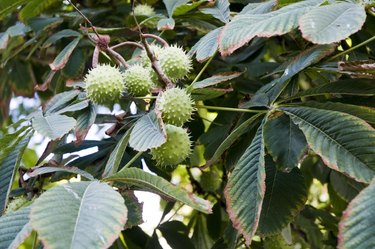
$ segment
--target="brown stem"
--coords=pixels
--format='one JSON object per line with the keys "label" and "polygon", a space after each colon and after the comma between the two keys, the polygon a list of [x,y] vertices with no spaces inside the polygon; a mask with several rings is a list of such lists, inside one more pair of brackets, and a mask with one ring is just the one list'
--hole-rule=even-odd
{"label": "brown stem", "polygon": [[115,49],[119,48],[123,46],[130,46],[137,47],[143,50],[144,50],[144,46],[138,43],[130,41],[125,41],[127,42],[123,42],[118,44],[111,47],[110,48],[114,50]]}
{"label": "brown stem", "polygon": [[155,55],[151,49],[145,37],[142,36],[142,32],[140,36],[141,38],[141,40],[145,48],[147,55],[151,62],[152,67],[157,74],[160,81],[164,83],[164,87],[166,88],[170,88],[174,86],[173,82],[165,75]]}
{"label": "brown stem", "polygon": [[166,41],[162,38],[156,35],[150,34],[141,34],[142,36],[146,38],[150,38],[154,39],[158,41],[165,47],[169,47],[169,45],[167,41]]}
{"label": "brown stem", "polygon": [[112,49],[108,47],[107,46],[106,50],[110,55],[122,64],[125,68],[129,68],[129,65],[121,55]]}

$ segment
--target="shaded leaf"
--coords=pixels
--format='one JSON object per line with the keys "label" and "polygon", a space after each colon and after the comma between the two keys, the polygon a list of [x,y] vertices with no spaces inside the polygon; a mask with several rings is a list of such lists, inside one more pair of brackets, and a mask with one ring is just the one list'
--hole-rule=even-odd
{"label": "shaded leaf", "polygon": [[142,220],[143,203],[139,203],[138,198],[134,195],[134,191],[128,191],[121,193],[124,198],[128,212],[128,218],[124,229],[128,229],[134,226],[140,225],[140,224],[144,223],[143,218]]}
{"label": "shaded leaf", "polygon": [[122,196],[114,190],[107,184],[95,181],[91,182],[78,182],[61,185],[52,188],[45,192],[36,200],[32,206],[30,214],[30,222],[33,228],[37,231],[38,235],[45,247],[52,248],[102,248],[106,248],[110,246],[123,228],[127,219],[127,209],[125,205]]}
{"label": "shaded leaf", "polygon": [[336,45],[321,45],[319,46],[315,46],[305,50],[291,60],[287,65],[282,76],[274,80],[260,88],[252,98],[250,101],[243,104],[240,106],[247,108],[254,106],[267,106],[275,101],[285,88],[289,82],[290,79],[298,73],[311,65],[316,63],[326,56],[334,51]]}
{"label": "shaded leaf", "polygon": [[138,151],[145,151],[149,149],[158,147],[166,142],[166,135],[162,128],[160,124],[157,116],[154,110],[141,118],[136,122],[132,131],[130,135],[129,144],[131,147]]}
{"label": "shaded leaf", "polygon": [[74,118],[63,115],[56,114],[52,114],[50,115],[45,117],[41,115],[35,117],[31,120],[32,122],[32,127],[38,132],[44,136],[45,136],[53,140],[60,138],[74,128],[76,124],[76,120]]}
{"label": "shaded leaf", "polygon": [[15,10],[20,6],[25,3],[29,1],[30,0],[3,0],[1,1],[0,2],[0,20],[1,20],[7,15],[11,13]]}
{"label": "shaded leaf", "polygon": [[29,219],[30,207],[26,207],[20,209],[16,211],[0,217],[0,248],[17,249],[22,243],[31,233],[32,229],[29,223]]}
{"label": "shaded leaf", "polygon": [[216,98],[225,94],[234,90],[231,88],[227,89],[217,88],[200,88],[198,89],[194,89],[192,92],[192,98],[197,101],[200,100],[207,100],[211,99]]}
{"label": "shaded leaf", "polygon": [[75,130],[76,141],[75,142],[76,144],[80,144],[85,138],[92,124],[94,124],[97,114],[95,107],[90,101],[89,105],[87,110],[82,114],[77,117],[77,124]]}
{"label": "shaded leaf", "polygon": [[346,80],[342,80],[331,83],[323,84],[318,86],[299,93],[287,99],[288,100],[304,97],[321,95],[330,94],[355,95],[362,96],[375,96],[375,85],[373,80],[363,79],[348,79]]}
{"label": "shaded leaf", "polygon": [[351,201],[347,208],[344,212],[341,220],[339,224],[338,245],[339,249],[343,248],[352,249],[360,249],[375,248],[375,239],[374,241],[375,232],[373,222],[375,219],[375,209],[373,208],[375,205],[375,200],[374,196],[375,190],[375,181],[374,179],[368,187],[361,191],[359,195]]}
{"label": "shaded leaf", "polygon": [[34,168],[32,172],[28,172],[27,175],[31,177],[35,177],[39,175],[57,172],[66,172],[71,173],[78,174],[84,177],[89,180],[94,180],[95,178],[89,173],[83,170],[79,169],[75,167],[50,167],[46,166],[48,167],[42,167]]}
{"label": "shaded leaf", "polygon": [[300,129],[294,124],[288,116],[282,114],[282,116],[268,120],[264,126],[264,141],[268,151],[277,164],[278,168],[285,170],[289,170],[297,166],[307,148],[307,144],[304,135]]}
{"label": "shaded leaf", "polygon": [[195,249],[194,245],[188,236],[189,230],[182,222],[175,220],[173,221],[165,222],[158,227],[158,228],[167,242],[172,248],[187,249]]}
{"label": "shaded leaf", "polygon": [[78,32],[74,30],[70,29],[63,29],[65,30],[61,30],[55,33],[51,36],[43,43],[42,47],[45,48],[46,48],[57,42],[59,40],[63,38],[70,37],[78,37],[82,35]]}
{"label": "shaded leaf", "polygon": [[307,188],[303,177],[298,168],[295,168],[291,171],[289,173],[278,171],[275,164],[270,157],[266,157],[266,190],[262,206],[258,230],[257,232],[262,235],[266,235],[280,233],[283,228],[294,219],[294,218],[304,206],[307,199]]}
{"label": "shaded leaf", "polygon": [[307,107],[283,107],[281,108],[303,132],[309,145],[314,152],[320,155],[326,165],[331,168],[346,174],[360,182],[370,182],[375,174],[375,130],[364,121],[356,117],[336,111],[330,111]]}
{"label": "shaded leaf", "polygon": [[215,18],[219,20],[224,23],[228,23],[230,19],[230,11],[229,6],[230,4],[228,0],[216,0],[214,6],[209,8],[205,8],[200,11],[206,14],[210,14]]}
{"label": "shaded leaf", "polygon": [[347,38],[352,34],[360,30],[366,19],[366,13],[364,8],[361,4],[346,2],[339,2],[333,4],[320,6],[303,15],[299,21],[300,29],[304,38],[316,44],[328,44],[340,41]]}
{"label": "shaded leaf", "polygon": [[292,4],[275,11],[263,14],[244,14],[236,16],[230,23],[226,24],[219,37],[219,50],[223,56],[227,56],[233,53],[234,51],[243,46],[255,37],[268,37],[285,34],[298,27],[298,21],[301,16],[322,2],[321,0],[307,0]]}
{"label": "shaded leaf", "polygon": [[57,71],[62,69],[68,61],[71,54],[78,44],[80,40],[80,37],[79,37],[77,38],[76,38],[67,45],[57,56],[51,64],[49,64],[50,68],[54,71]]}
{"label": "shaded leaf", "polygon": [[212,157],[211,157],[209,161],[207,161],[206,166],[212,165],[214,163],[219,159],[224,152],[232,146],[234,142],[238,139],[246,132],[253,128],[255,122],[258,118],[262,116],[262,114],[256,114],[250,118],[245,121],[229,134],[216,150]]}
{"label": "shaded leaf", "polygon": [[209,229],[207,229],[207,224],[206,217],[202,215],[198,214],[196,219],[196,223],[194,227],[194,232],[192,238],[192,240],[195,246],[195,248],[204,249],[211,249],[214,243],[213,239],[209,236]]}
{"label": "shaded leaf", "polygon": [[211,213],[212,204],[208,201],[200,198],[191,193],[189,193],[182,189],[174,185],[162,178],[158,176],[153,175],[142,170],[137,168],[124,168],[117,173],[104,179],[106,181],[122,182],[127,184],[136,186],[144,190],[152,192],[168,198],[174,199],[192,207],[193,208],[205,213]]}
{"label": "shaded leaf", "polygon": [[1,138],[0,143],[1,147],[0,156],[0,216],[7,205],[8,198],[12,185],[14,178],[19,166],[25,149],[30,139],[31,135],[30,129],[25,130],[21,129],[13,134],[8,134]]}
{"label": "shaded leaf", "polygon": [[243,235],[246,241],[246,244],[250,244],[257,229],[260,217],[263,200],[265,192],[265,157],[262,126],[260,126],[252,142],[238,161],[228,179],[224,194],[226,199],[227,211],[234,227]]}
{"label": "shaded leaf", "polygon": [[117,172],[124,154],[130,138],[131,130],[127,130],[126,132],[118,142],[116,146],[110,155],[105,167],[104,171],[102,176],[105,177],[109,176]]}
{"label": "shaded leaf", "polygon": [[353,198],[357,196],[362,189],[366,187],[366,185],[362,183],[357,182],[354,180],[346,176],[335,171],[331,171],[330,176],[330,184],[331,184],[333,188],[340,197],[348,202],[350,202]]}
{"label": "shaded leaf", "polygon": [[218,38],[222,28],[218,28],[211,31],[204,36],[193,46],[189,52],[189,54],[196,54],[196,59],[198,62],[202,62],[207,60],[214,55],[218,48]]}

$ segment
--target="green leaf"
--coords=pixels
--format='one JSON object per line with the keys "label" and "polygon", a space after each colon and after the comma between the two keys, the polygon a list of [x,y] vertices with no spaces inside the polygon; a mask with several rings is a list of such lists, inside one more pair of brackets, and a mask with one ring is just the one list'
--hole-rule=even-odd
{"label": "green leaf", "polygon": [[225,151],[231,147],[235,141],[248,131],[254,126],[255,122],[258,118],[262,116],[262,114],[256,114],[250,118],[245,121],[229,134],[216,150],[214,154],[206,164],[207,165],[211,165],[217,161]]}
{"label": "green leaf", "polygon": [[297,166],[303,155],[306,150],[307,146],[306,140],[302,132],[291,120],[288,116],[284,115],[276,118],[270,119],[265,123],[264,128],[264,141],[268,151],[274,160],[277,164],[278,168],[281,168],[285,170],[290,170]]}
{"label": "green leaf", "polygon": [[22,8],[18,15],[20,19],[24,21],[25,20],[38,15],[51,6],[56,3],[60,1],[56,0],[42,0],[44,1],[36,0],[29,0],[26,6]]}
{"label": "green leaf", "polygon": [[206,0],[202,0],[198,1],[186,4],[181,5],[175,8],[173,15],[174,17],[178,16],[183,15],[192,10],[197,8],[198,7],[202,4],[208,1]]}
{"label": "green leaf", "polygon": [[54,27],[60,24],[64,21],[64,19],[60,17],[34,17],[32,18],[27,20],[26,22],[31,28],[35,33],[39,33],[46,30]]}
{"label": "green leaf", "polygon": [[333,4],[320,6],[305,14],[299,21],[300,28],[302,35],[305,39],[317,44],[328,44],[341,41],[360,30],[366,19],[366,12],[363,6],[357,3],[343,2],[339,2]]}
{"label": "green leaf", "polygon": [[224,194],[226,199],[227,211],[234,227],[243,235],[248,245],[250,244],[258,226],[265,190],[265,156],[263,138],[263,127],[260,125],[252,142],[238,161],[228,179]]}
{"label": "green leaf", "polygon": [[190,1],[188,0],[163,0],[164,5],[165,4],[169,17],[172,18],[174,12],[177,7],[183,5],[187,4]]}
{"label": "green leaf", "polygon": [[215,18],[219,20],[224,23],[228,23],[230,19],[230,11],[229,6],[230,4],[228,0],[216,0],[214,6],[209,8],[205,8],[200,11],[206,14],[210,14]]}
{"label": "green leaf", "polygon": [[214,75],[201,81],[198,81],[191,85],[193,89],[206,88],[204,87],[212,86],[218,84],[222,82],[228,81],[238,77],[243,73],[241,72],[225,72],[227,73],[222,73]]}
{"label": "green leaf", "polygon": [[158,118],[154,110],[141,118],[136,122],[132,131],[130,135],[129,144],[131,147],[138,151],[145,151],[149,149],[158,147],[166,142],[166,136],[165,132],[161,126]]}
{"label": "green leaf", "polygon": [[9,194],[11,189],[15,174],[16,174],[22,158],[25,149],[30,139],[31,135],[30,129],[22,129],[12,134],[8,134],[1,138],[0,143],[1,147],[0,156],[0,215],[1,215],[7,204]]}
{"label": "green leaf", "polygon": [[26,207],[18,210],[5,215],[0,218],[0,248],[17,249],[22,243],[31,233],[32,229],[30,225],[29,220],[30,207]]}
{"label": "green leaf", "polygon": [[175,26],[175,22],[173,18],[166,18],[159,20],[157,24],[157,30],[160,31],[169,30],[173,30]]}
{"label": "green leaf", "polygon": [[356,117],[344,113],[307,107],[283,107],[281,108],[303,132],[309,145],[314,152],[320,155],[326,165],[333,169],[341,172],[361,182],[370,182],[375,174],[375,130],[364,121]]}
{"label": "green leaf", "polygon": [[90,101],[89,105],[86,111],[82,114],[77,117],[77,124],[75,130],[75,135],[77,139],[76,143],[79,144],[84,140],[92,124],[94,124],[97,114],[95,107]]}
{"label": "green leaf", "polygon": [[347,208],[344,212],[341,220],[339,224],[338,245],[339,249],[343,248],[350,249],[365,249],[374,248],[375,244],[374,238],[375,234],[374,226],[373,226],[375,218],[375,200],[374,196],[375,190],[375,178],[368,187],[361,191],[359,195],[351,201]]}
{"label": "green leaf", "polygon": [[188,227],[187,227],[180,221],[175,220],[171,221],[165,222],[159,226],[158,227],[158,228],[167,242],[172,248],[185,249],[195,249],[195,248],[192,242],[189,237],[189,232]]}
{"label": "green leaf", "polygon": [[195,244],[195,248],[204,249],[211,249],[214,243],[213,239],[209,236],[209,229],[207,229],[207,221],[205,216],[200,214],[198,214],[196,219],[196,223],[194,227],[194,232],[192,238],[193,243]]}
{"label": "green leaf", "polygon": [[318,86],[299,93],[287,99],[286,101],[292,100],[297,98],[313,96],[329,94],[335,95],[339,94],[343,95],[366,96],[375,96],[375,85],[373,80],[365,79],[348,79],[346,80],[342,80],[331,83],[323,84]]}
{"label": "green leaf", "polygon": [[211,31],[204,36],[193,46],[189,52],[190,55],[196,54],[196,59],[198,62],[202,62],[207,60],[214,55],[218,48],[218,38],[222,28],[218,28]]}
{"label": "green leaf", "polygon": [[366,187],[366,185],[362,183],[357,182],[354,180],[345,176],[345,175],[339,173],[335,171],[331,171],[330,174],[330,184],[331,184],[333,188],[340,197],[348,202],[350,202],[354,197],[358,195],[361,190]]}
{"label": "green leaf", "polygon": [[343,112],[357,117],[364,120],[365,121],[374,126],[375,124],[375,109],[373,108],[367,107],[348,104],[337,102],[316,102],[313,101],[309,102],[305,102],[296,104],[299,105],[311,107],[321,109],[336,111]]}
{"label": "green leaf", "polygon": [[68,61],[62,71],[61,71],[64,77],[71,78],[76,78],[81,77],[81,75],[83,71],[85,66],[86,60],[84,53],[81,49],[75,49],[72,53]]}
{"label": "green leaf", "polygon": [[104,172],[102,176],[105,177],[109,176],[117,172],[124,154],[130,138],[131,130],[127,130],[126,132],[118,142],[116,146],[110,155],[104,170]]}
{"label": "green leaf", "polygon": [[87,108],[89,104],[89,100],[85,100],[78,102],[79,103],[72,104],[59,110],[54,113],[56,114],[61,114],[67,112],[73,112],[81,110]]}
{"label": "green leaf", "polygon": [[174,185],[162,178],[158,176],[153,175],[142,170],[137,168],[124,168],[117,173],[102,180],[107,181],[122,182],[131,185],[137,186],[143,190],[149,191],[160,195],[165,197],[179,201],[193,208],[205,213],[210,213],[211,211],[212,205],[209,201],[202,199],[191,193],[186,192],[186,191]]}
{"label": "green leaf", "polygon": [[78,44],[81,38],[79,37],[77,38],[76,38],[67,45],[57,56],[51,64],[49,64],[50,68],[54,71],[62,70],[68,61],[71,54]]}
{"label": "green leaf", "polygon": [[1,1],[0,2],[0,20],[1,20],[7,15],[11,13],[15,10],[20,6],[23,4],[28,2],[30,0],[3,0]]}
{"label": "green leaf", "polygon": [[282,92],[288,84],[290,79],[297,74],[303,70],[311,65],[316,63],[326,56],[334,51],[336,45],[321,45],[319,46],[314,46],[302,52],[292,59],[287,65],[282,76],[274,80],[260,88],[252,98],[250,101],[241,105],[242,107],[247,108],[255,106],[267,106],[274,102],[277,98]]}
{"label": "green leaf", "polygon": [[94,180],[95,178],[89,173],[83,170],[79,169],[75,167],[70,167],[67,166],[63,167],[44,167],[34,168],[32,172],[28,172],[27,175],[31,177],[35,177],[39,175],[57,172],[66,172],[71,173],[78,174],[84,177],[89,180]]}
{"label": "green leaf", "polygon": [[265,159],[266,165],[266,190],[262,206],[258,230],[257,233],[263,235],[267,235],[279,233],[288,223],[290,223],[303,207],[307,199],[307,188],[303,177],[298,168],[295,168],[289,173],[278,171],[275,164],[269,156]]}
{"label": "green leaf", "polygon": [[80,91],[76,90],[70,90],[72,91],[68,91],[60,93],[56,95],[47,103],[45,107],[44,112],[47,115],[52,114],[64,108],[75,98],[79,95]]}
{"label": "green leaf", "polygon": [[30,214],[30,222],[32,226],[37,232],[39,237],[45,247],[58,249],[69,248],[73,248],[77,249],[84,248],[100,249],[109,247],[118,236],[126,222],[127,218],[127,209],[125,205],[122,196],[114,190],[109,185],[95,181],[90,182],[78,182],[61,185],[52,188],[44,193],[33,203]]}
{"label": "green leaf", "polygon": [[322,3],[322,0],[307,0],[292,4],[275,11],[263,14],[242,14],[237,16],[230,22],[226,24],[220,35],[219,42],[219,49],[222,55],[227,56],[231,54],[236,50],[246,44],[255,37],[268,37],[285,34],[298,27],[298,21],[301,16],[314,7]]}
{"label": "green leaf", "polygon": [[38,132],[42,135],[47,137],[53,140],[60,138],[74,128],[76,124],[76,120],[74,118],[63,115],[56,114],[52,114],[48,116],[46,116],[38,115],[31,120],[32,122],[32,127]]}
{"label": "green leaf", "polygon": [[63,38],[70,37],[78,37],[82,35],[78,32],[74,30],[68,29],[63,29],[65,30],[61,30],[56,33],[55,33],[51,36],[43,43],[42,47],[45,48],[46,48],[57,42],[59,40]]}
{"label": "green leaf", "polygon": [[212,88],[211,88],[201,88],[197,89],[193,89],[192,94],[192,98],[197,101],[200,100],[207,100],[216,98],[225,94],[232,91],[233,89]]}

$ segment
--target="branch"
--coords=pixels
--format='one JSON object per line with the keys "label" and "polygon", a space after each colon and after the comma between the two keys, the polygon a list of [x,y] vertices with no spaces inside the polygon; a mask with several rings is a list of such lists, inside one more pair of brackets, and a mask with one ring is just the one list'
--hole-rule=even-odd
{"label": "branch", "polygon": [[159,36],[151,34],[142,34],[140,35],[146,38],[150,38],[154,39],[158,41],[165,47],[169,47],[169,44],[164,39]]}
{"label": "branch", "polygon": [[129,41],[125,41],[127,42],[123,42],[118,44],[111,47],[109,47],[113,50],[119,48],[123,46],[130,46],[137,47],[143,50],[144,50],[144,46],[138,43]]}

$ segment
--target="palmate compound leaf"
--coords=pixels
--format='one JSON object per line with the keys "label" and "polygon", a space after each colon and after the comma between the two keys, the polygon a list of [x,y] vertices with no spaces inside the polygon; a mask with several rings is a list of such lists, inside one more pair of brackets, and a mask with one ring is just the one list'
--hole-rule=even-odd
{"label": "palmate compound leaf", "polygon": [[328,5],[324,5],[314,9],[302,16],[299,22],[300,28],[302,35],[305,39],[317,44],[328,44],[340,41],[347,38],[352,34],[360,30],[366,19],[366,12],[363,6],[357,3],[343,2],[339,2]]}
{"label": "palmate compound leaf", "polygon": [[77,249],[86,248],[96,249],[108,248],[118,236],[125,224],[127,219],[127,210],[122,196],[105,183],[94,181],[90,182],[75,182],[57,186],[45,192],[33,203],[30,214],[30,222],[33,229],[37,231],[39,237],[46,248],[59,249],[73,248]]}
{"label": "palmate compound leaf", "polygon": [[149,191],[171,199],[179,201],[193,208],[205,213],[211,213],[212,204],[208,201],[200,198],[193,194],[189,193],[167,181],[161,177],[153,175],[142,170],[137,168],[124,168],[117,173],[104,179],[106,181],[122,182],[126,184],[135,186],[143,190]]}
{"label": "palmate compound leaf", "polygon": [[322,3],[322,0],[307,0],[292,4],[275,11],[263,14],[243,14],[239,15],[230,22],[226,24],[221,33],[219,39],[219,49],[222,55],[225,56],[229,55],[239,48],[248,43],[252,39],[257,36],[260,37],[268,37],[285,34],[298,27],[298,21],[300,17],[308,11]]}
{"label": "palmate compound leaf", "polygon": [[211,31],[204,36],[193,46],[189,52],[192,56],[195,52],[196,56],[196,60],[199,62],[203,62],[207,60],[212,56],[214,55],[218,48],[218,38],[222,28],[218,28]]}
{"label": "palmate compound leaf", "polygon": [[360,192],[350,203],[347,208],[343,213],[342,219],[339,224],[338,243],[338,249],[366,249],[375,248],[375,238],[374,240],[375,232],[374,222],[375,220],[375,200],[374,196],[375,190],[375,177],[369,186]]}
{"label": "palmate compound leaf", "polygon": [[304,179],[300,171],[297,167],[288,172],[289,173],[278,171],[275,164],[270,156],[267,156],[265,161],[266,167],[266,190],[262,206],[258,230],[257,231],[258,234],[265,235],[275,234],[279,232],[289,223],[293,220],[293,219],[304,206],[307,199],[307,190]]}
{"label": "palmate compound leaf", "polygon": [[263,137],[263,128],[261,125],[257,131],[255,136],[252,142],[241,157],[235,167],[229,178],[224,192],[226,200],[227,211],[234,227],[243,235],[246,240],[246,244],[250,244],[253,237],[257,229],[260,217],[263,200],[265,193],[265,157]]}
{"label": "palmate compound leaf", "polygon": [[335,170],[343,173],[360,182],[369,183],[375,175],[375,129],[364,121],[356,117],[344,113],[301,106],[302,107],[281,107],[280,109],[286,113],[296,125],[297,124],[304,134],[309,145],[313,151],[319,155],[327,166]]}
{"label": "palmate compound leaf", "polygon": [[18,248],[25,238],[31,234],[32,229],[30,225],[29,220],[30,207],[25,207],[1,217],[0,220],[0,248],[14,249]]}

